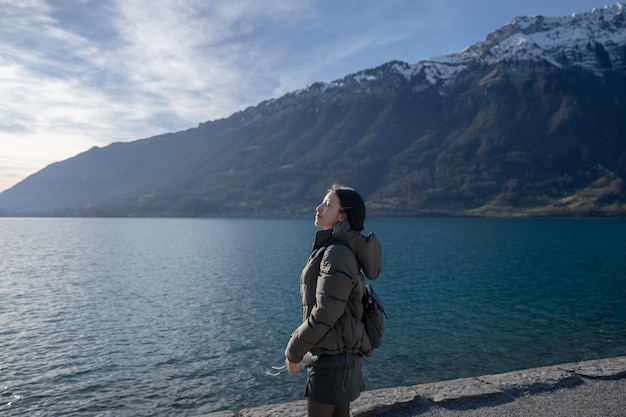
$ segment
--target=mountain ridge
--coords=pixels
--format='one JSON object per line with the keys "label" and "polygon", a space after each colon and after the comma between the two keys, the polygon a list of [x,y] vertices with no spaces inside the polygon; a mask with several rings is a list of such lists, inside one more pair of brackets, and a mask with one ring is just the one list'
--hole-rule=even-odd
{"label": "mountain ridge", "polygon": [[543,215],[621,215],[625,213],[623,181],[626,173],[625,124],[622,119],[626,111],[626,29],[623,6],[619,3],[568,17],[518,17],[461,52],[411,64],[396,60],[351,74],[330,83],[320,82],[184,131],[89,150],[67,160],[53,164],[0,194],[0,206],[11,215],[137,215],[190,216],[253,215],[304,215],[333,180],[353,182],[366,197],[374,215],[418,215],[429,214],[480,215],[515,213]]}

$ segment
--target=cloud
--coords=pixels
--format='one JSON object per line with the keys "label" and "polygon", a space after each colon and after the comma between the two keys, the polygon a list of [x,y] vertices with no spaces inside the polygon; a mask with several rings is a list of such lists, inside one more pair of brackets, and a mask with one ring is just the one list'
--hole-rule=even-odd
{"label": "cloud", "polygon": [[66,13],[41,1],[32,1],[11,7],[2,20],[2,37],[13,41],[3,43],[4,52],[0,62],[3,81],[2,96],[11,98],[8,103],[22,102],[20,106],[12,108],[10,117],[4,116],[0,123],[14,130],[18,126],[31,130],[41,126],[39,122],[54,123],[56,129],[93,124],[94,131],[109,127],[104,133],[103,142],[111,141],[111,133],[115,131],[120,138],[129,139],[137,136],[142,131],[148,134],[185,128],[194,123],[225,116],[255,102],[264,90],[269,97],[275,85],[270,81],[268,58],[257,48],[254,33],[268,23],[288,20],[307,7],[303,1],[298,7],[281,2],[231,1],[212,2],[172,0],[160,1],[157,8],[152,1],[126,0],[107,4],[102,19],[106,20],[108,37],[88,36],[79,32],[89,32],[75,24],[69,26],[75,31],[68,31],[54,15]]}
{"label": "cloud", "polygon": [[[121,140],[131,140],[188,128],[199,122],[223,117],[271,96],[276,85],[269,60],[262,49],[258,32],[268,25],[297,21],[298,15],[308,8],[306,2],[212,1],[161,0],[156,8],[154,2],[141,0],[56,2],[40,0],[9,2],[0,0],[0,98],[0,143],[4,159],[30,162],[16,165],[5,161],[3,166],[21,170],[18,176],[33,172],[50,162],[70,157],[93,146]],[[13,175],[3,175],[0,190],[7,187]]]}
{"label": "cloud", "polygon": [[272,86],[267,83],[264,71],[270,67],[263,64],[265,58],[257,47],[258,41],[253,34],[270,21],[279,22],[294,18],[307,4],[303,2],[297,3],[305,6],[288,6],[285,2],[229,1],[206,2],[189,0],[185,1],[162,1],[156,9],[151,1],[120,1],[114,4],[115,16],[111,23],[118,34],[121,46],[109,53],[107,71],[116,74],[132,87],[128,101],[140,103],[147,99],[156,109],[158,114],[169,113],[183,121],[195,120],[200,121],[226,116],[256,102],[263,91],[270,95]]}

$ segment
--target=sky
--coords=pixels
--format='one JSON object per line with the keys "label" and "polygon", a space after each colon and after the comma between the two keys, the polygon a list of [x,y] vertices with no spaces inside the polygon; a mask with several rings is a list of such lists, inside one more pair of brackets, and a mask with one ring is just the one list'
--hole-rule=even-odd
{"label": "sky", "polygon": [[331,82],[350,74],[395,60],[414,64],[424,59],[455,53],[479,41],[517,16],[565,16],[616,3],[607,0],[220,0],[0,0],[0,193],[52,163],[70,158],[95,146],[105,146],[113,142],[130,141],[193,128],[200,123],[227,117],[240,110],[306,87],[315,82]]}

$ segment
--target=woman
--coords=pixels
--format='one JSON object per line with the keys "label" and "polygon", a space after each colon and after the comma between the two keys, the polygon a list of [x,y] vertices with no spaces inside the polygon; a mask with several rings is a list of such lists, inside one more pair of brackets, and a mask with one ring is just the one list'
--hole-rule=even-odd
{"label": "woman", "polygon": [[350,417],[350,402],[358,398],[364,387],[362,372],[362,355],[371,356],[372,349],[362,322],[363,310],[362,300],[365,284],[361,269],[367,278],[377,279],[381,266],[381,246],[375,235],[371,234],[366,237],[361,234],[366,213],[364,201],[355,189],[334,184],[316,210],[315,225],[324,229],[317,232],[313,241],[313,248],[301,275],[301,296],[303,311],[303,322],[293,333],[286,349],[286,367],[289,372],[299,372],[301,361],[307,370],[307,417]]}

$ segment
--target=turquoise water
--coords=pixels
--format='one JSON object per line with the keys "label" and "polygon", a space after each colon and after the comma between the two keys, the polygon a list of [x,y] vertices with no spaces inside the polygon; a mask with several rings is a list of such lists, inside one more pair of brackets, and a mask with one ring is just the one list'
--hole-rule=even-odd
{"label": "turquoise water", "polygon": [[[298,278],[316,228],[309,220],[145,219],[0,219],[0,414],[10,416],[190,416],[226,409],[237,409],[302,398],[305,373],[269,377],[264,372],[283,361],[283,349],[300,316]],[[626,219],[416,219],[370,219],[365,231],[374,231],[383,243],[383,273],[375,285],[389,314],[383,346],[364,362],[367,388],[372,389],[472,376],[580,360],[626,355]]]}

